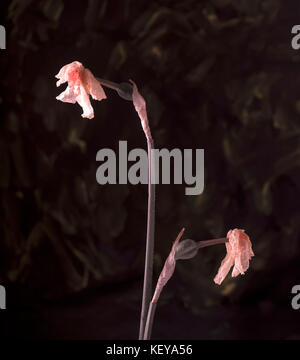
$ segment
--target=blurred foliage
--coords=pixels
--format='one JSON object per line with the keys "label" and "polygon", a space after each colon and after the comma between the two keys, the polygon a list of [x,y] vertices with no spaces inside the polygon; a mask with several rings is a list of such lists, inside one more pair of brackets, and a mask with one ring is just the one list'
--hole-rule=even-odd
{"label": "blurred foliage", "polygon": [[[245,278],[227,279],[220,288],[212,280],[226,251],[223,246],[203,249],[195,259],[179,263],[174,278],[162,297],[165,301],[175,294],[189,308],[198,313],[204,308],[226,300],[237,301],[247,294],[272,284],[271,273],[299,259],[300,138],[299,53],[291,48],[291,27],[297,23],[298,2],[278,0],[250,1],[242,0],[157,0],[153,2],[128,0],[75,2],[57,0],[35,1],[14,0],[9,3],[6,20],[8,32],[7,50],[1,54],[1,127],[0,138],[1,234],[0,257],[1,280],[25,284],[44,297],[52,298],[92,286],[134,278],[142,279],[145,243],[147,186],[115,185],[100,186],[96,182],[96,152],[105,146],[118,151],[118,140],[127,140],[130,148],[146,146],[140,124],[132,105],[120,99],[114,92],[107,90],[108,99],[94,105],[96,118],[89,121],[81,119],[79,106],[60,103],[54,99],[62,91],[55,87],[55,75],[64,64],[78,59],[98,76],[118,82],[134,79],[146,99],[153,134],[157,148],[205,148],[205,191],[200,196],[184,196],[184,185],[157,185],[157,202],[155,271],[157,275],[180,228],[186,226],[186,236],[197,241],[226,235],[228,230],[236,227],[245,229],[253,241],[255,257]],[[278,292],[285,282],[285,278],[277,278]]]}

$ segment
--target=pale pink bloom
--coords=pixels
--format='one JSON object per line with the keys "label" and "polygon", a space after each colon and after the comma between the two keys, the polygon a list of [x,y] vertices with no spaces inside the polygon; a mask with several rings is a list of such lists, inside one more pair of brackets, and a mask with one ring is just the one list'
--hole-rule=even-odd
{"label": "pale pink bloom", "polygon": [[90,70],[85,68],[80,62],[75,61],[62,67],[59,72],[55,77],[59,79],[56,84],[57,87],[66,82],[68,82],[68,86],[56,99],[64,102],[73,103],[78,103],[82,107],[83,111],[82,117],[90,119],[94,117],[94,111],[91,105],[89,95],[91,95],[94,100],[101,100],[106,98],[105,92],[97,79],[93,75]]}
{"label": "pale pink bloom", "polygon": [[247,234],[243,230],[239,229],[235,229],[228,232],[227,237],[229,241],[225,243],[227,251],[226,255],[222,262],[217,274],[214,280],[215,283],[220,285],[223,281],[230,270],[233,265],[232,277],[236,277],[237,275],[242,274],[243,275],[249,266],[249,261],[254,255],[252,248],[251,242]]}

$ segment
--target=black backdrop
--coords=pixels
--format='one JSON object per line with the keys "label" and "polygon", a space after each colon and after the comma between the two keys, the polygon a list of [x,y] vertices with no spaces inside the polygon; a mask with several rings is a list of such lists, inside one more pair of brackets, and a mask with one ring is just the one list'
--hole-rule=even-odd
{"label": "black backdrop", "polygon": [[127,140],[129,148],[146,148],[143,132],[132,104],[119,98],[115,91],[107,90],[108,100],[93,103],[95,119],[82,119],[80,106],[60,103],[54,98],[63,90],[56,88],[54,77],[62,66],[75,60],[80,61],[97,76],[118,82],[134,79],[146,100],[153,137],[158,148],[203,148],[205,152],[205,190],[200,196],[185,196],[184,185],[157,185],[157,191],[154,275],[156,279],[177,233],[186,226],[185,237],[201,240],[225,236],[228,230],[236,227],[245,229],[252,241],[255,255],[245,276],[233,279],[229,276],[219,288],[212,280],[225,253],[224,245],[203,249],[195,259],[178,263],[174,276],[164,291],[157,312],[153,332],[153,339],[288,339],[300,337],[299,312],[291,308],[291,287],[300,283],[299,266],[299,207],[300,53],[291,47],[291,27],[299,22],[300,6],[298,1],[271,0],[259,1],[218,0],[152,1],[133,0],[65,1],[59,0],[1,2],[2,23],[7,29],[7,50],[1,50],[0,195],[0,281],[7,289],[7,310],[0,313],[6,320],[4,330],[7,337],[37,338],[132,339],[137,338],[141,299],[146,223],[147,187],[143,185],[98,185],[95,176],[98,164],[95,159],[98,150],[106,147],[117,150],[119,140]]}

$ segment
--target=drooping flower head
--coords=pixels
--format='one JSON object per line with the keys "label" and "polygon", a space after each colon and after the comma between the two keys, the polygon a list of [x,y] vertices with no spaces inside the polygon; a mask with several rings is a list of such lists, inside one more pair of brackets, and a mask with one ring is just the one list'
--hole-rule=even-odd
{"label": "drooping flower head", "polygon": [[82,117],[90,119],[94,117],[94,111],[91,105],[89,95],[91,95],[94,100],[101,100],[106,98],[106,95],[102,87],[97,79],[93,75],[90,70],[85,68],[80,62],[75,61],[62,67],[59,72],[55,77],[59,79],[56,84],[57,87],[66,82],[68,82],[68,85],[65,91],[62,92],[56,99],[64,102],[73,103],[78,103],[82,107],[83,111]]}
{"label": "drooping flower head", "polygon": [[227,237],[229,241],[225,243],[226,247],[227,253],[225,257],[222,262],[217,274],[214,280],[215,283],[220,285],[223,281],[233,265],[232,277],[235,277],[240,274],[244,274],[249,267],[249,261],[254,255],[252,248],[251,242],[247,234],[243,230],[239,229],[230,230],[227,234]]}

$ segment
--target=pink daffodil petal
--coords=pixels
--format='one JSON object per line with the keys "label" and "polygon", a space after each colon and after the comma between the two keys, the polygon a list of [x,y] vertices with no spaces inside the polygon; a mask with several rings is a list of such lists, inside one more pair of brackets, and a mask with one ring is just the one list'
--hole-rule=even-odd
{"label": "pink daffodil petal", "polygon": [[89,69],[85,69],[83,75],[85,86],[87,90],[87,91],[92,97],[95,100],[101,101],[102,99],[106,99],[106,95],[102,87],[99,82],[93,75]]}
{"label": "pink daffodil petal", "polygon": [[105,92],[97,79],[92,74],[89,69],[85,69],[81,63],[77,61],[75,61],[62,67],[59,72],[55,77],[59,79],[56,84],[58,86],[68,81],[68,85],[65,91],[62,92],[56,99],[64,102],[73,103],[77,102],[81,106],[83,110],[82,117],[90,119],[94,117],[94,112],[90,101],[89,94],[94,99],[99,101],[106,98]]}
{"label": "pink daffodil petal", "polygon": [[249,237],[245,234],[243,230],[238,231],[237,229],[231,231],[228,235],[229,240],[229,242],[231,238],[231,242],[235,244],[235,249],[236,253],[235,258],[235,263],[232,274],[233,277],[237,276],[238,274],[242,274],[242,276],[249,267],[249,261],[254,254],[252,250],[252,246]]}
{"label": "pink daffodil petal", "polygon": [[252,248],[251,242],[247,234],[243,230],[239,229],[235,229],[229,231],[227,235],[228,241],[226,244],[227,254],[222,262],[220,267],[218,273],[214,279],[215,283],[221,284],[230,270],[231,266],[233,266],[232,277],[235,277],[242,273],[242,276],[249,267],[249,261],[254,255]]}
{"label": "pink daffodil petal", "polygon": [[215,275],[214,282],[219,285],[223,282],[223,281],[227,275],[231,268],[234,264],[234,258],[232,255],[231,245],[228,243],[224,244],[226,245],[227,253],[224,259],[222,260],[221,265],[216,276]]}
{"label": "pink daffodil petal", "polygon": [[60,94],[60,95],[55,98],[63,102],[72,103],[76,103],[76,100],[77,96],[71,88],[67,87],[67,89]]}
{"label": "pink daffodil petal", "polygon": [[76,100],[83,110],[83,114],[81,115],[83,118],[87,118],[92,119],[94,116],[94,111],[92,106],[91,105],[89,97],[87,93],[83,90],[82,89],[80,95],[77,96]]}
{"label": "pink daffodil petal", "polygon": [[82,71],[83,67],[83,65],[79,62],[75,61],[62,67],[59,72],[55,77],[59,79],[56,84],[57,87],[66,82],[70,81],[74,81],[74,72],[78,74]]}

